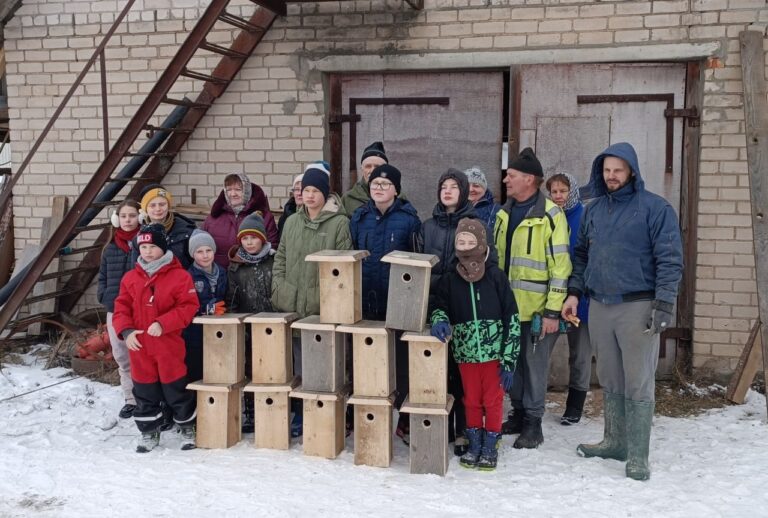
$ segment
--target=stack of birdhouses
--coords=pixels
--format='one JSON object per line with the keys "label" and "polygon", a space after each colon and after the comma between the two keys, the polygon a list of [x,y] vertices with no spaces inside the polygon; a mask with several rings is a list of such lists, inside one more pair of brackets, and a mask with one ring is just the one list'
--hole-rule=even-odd
{"label": "stack of birdhouses", "polygon": [[345,404],[349,391],[346,372],[346,348],[344,336],[337,328],[340,324],[353,324],[362,319],[362,269],[361,260],[370,254],[366,251],[323,251],[307,256],[304,260],[318,263],[320,286],[320,314],[293,322],[292,328],[300,330],[302,351],[302,385],[290,393],[291,397],[303,399],[303,448],[305,454],[334,459],[343,450],[345,434]]}
{"label": "stack of birdhouses", "polygon": [[203,325],[203,379],[188,385],[187,389],[197,391],[197,423],[196,446],[200,448],[229,448],[241,440],[242,388],[247,382],[244,371],[245,356],[243,320],[246,314],[227,314],[220,316],[197,316],[192,322]]}
{"label": "stack of birdhouses", "polygon": [[297,386],[298,380],[294,375],[292,354],[291,325],[299,316],[294,313],[268,313],[264,312],[249,316],[244,319],[245,324],[250,325],[252,361],[251,383],[245,386],[244,391],[254,393],[254,440],[256,448],[265,448],[287,450],[290,446],[290,404],[289,393]]}

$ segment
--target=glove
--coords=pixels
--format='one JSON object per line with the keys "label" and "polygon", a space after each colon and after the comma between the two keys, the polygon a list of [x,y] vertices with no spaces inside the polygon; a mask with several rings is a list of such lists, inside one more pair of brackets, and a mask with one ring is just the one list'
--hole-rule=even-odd
{"label": "glove", "polygon": [[431,335],[436,338],[445,343],[446,343],[451,335],[451,327],[449,323],[445,322],[439,322],[431,325]]}
{"label": "glove", "polygon": [[215,302],[211,301],[212,302],[207,303],[204,313],[206,315],[214,315],[216,307]]}
{"label": "glove", "polygon": [[652,334],[658,334],[668,328],[672,318],[673,304],[666,302],[655,300],[652,305],[652,309],[651,316],[647,323],[648,329],[644,332]]}
{"label": "glove", "polygon": [[500,384],[504,391],[504,392],[508,392],[511,388],[513,384],[514,378],[514,372],[506,369],[502,366],[500,366],[499,371],[500,380]]}
{"label": "glove", "polygon": [[215,303],[214,308],[214,313],[212,314],[219,316],[225,314],[227,309],[224,301],[220,301]]}

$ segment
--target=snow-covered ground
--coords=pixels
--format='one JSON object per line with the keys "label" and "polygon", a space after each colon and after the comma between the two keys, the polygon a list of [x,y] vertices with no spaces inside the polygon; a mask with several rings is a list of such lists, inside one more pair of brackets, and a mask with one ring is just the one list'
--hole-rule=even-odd
{"label": "snow-covered ground", "polygon": [[82,378],[12,399],[6,398],[64,380],[71,374],[62,368],[45,371],[27,355],[28,365],[5,365],[0,380],[0,470],[0,517],[191,517],[355,516],[482,517],[595,516],[733,517],[768,516],[768,430],[764,397],[751,391],[745,405],[723,408],[692,419],[656,418],[652,440],[652,478],[647,484],[626,479],[622,462],[578,458],[574,450],[578,442],[598,440],[602,434],[601,418],[571,427],[560,427],[555,414],[545,416],[545,443],[535,451],[514,450],[509,439],[502,444],[499,469],[494,474],[464,470],[453,457],[447,477],[408,474],[408,448],[396,439],[394,462],[388,470],[353,465],[352,438],[348,438],[346,451],[334,461],[303,456],[298,442],[287,452],[254,449],[249,436],[230,450],[180,452],[178,435],[165,432],[160,449],[146,455],[134,454],[136,431],[133,421],[118,421],[115,417],[121,405],[119,389]]}

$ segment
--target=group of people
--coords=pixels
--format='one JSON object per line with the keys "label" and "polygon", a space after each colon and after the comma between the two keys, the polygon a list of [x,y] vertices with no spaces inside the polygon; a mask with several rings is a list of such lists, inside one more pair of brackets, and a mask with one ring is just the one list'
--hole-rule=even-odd
{"label": "group of people", "polygon": [[[361,158],[361,179],[341,197],[331,191],[329,165],[321,161],[309,164],[295,180],[281,220],[276,223],[263,190],[244,175],[230,174],[201,229],[174,211],[172,195],[159,185],[146,188],[139,202],[123,201],[113,218],[114,236],[103,252],[98,298],[108,311],[108,325],[126,402],[120,417],[134,417],[141,434],[137,451],[148,452],[159,444],[161,429],[178,424],[184,449],[194,447],[195,398],[183,387],[202,376],[202,332],[192,321],[195,315],[270,311],[295,312],[301,317],[319,314],[319,283],[317,265],[303,259],[320,250],[368,249],[370,256],[363,261],[363,318],[385,320],[390,265],[380,259],[392,250],[433,254],[440,260],[432,269],[428,322],[432,335],[450,345],[448,384],[456,402],[449,420],[449,435],[462,466],[484,470],[496,469],[500,436],[517,433],[514,448],[537,448],[543,441],[542,425],[551,351],[559,334],[568,332],[570,384],[562,425],[572,425],[580,421],[589,385],[593,352],[597,358],[597,374],[605,393],[605,439],[597,445],[578,445],[580,455],[627,460],[626,475],[639,480],[649,479],[648,454],[658,342],[654,336],[670,324],[682,267],[682,249],[677,216],[666,200],[645,190],[634,149],[626,142],[611,146],[594,160],[590,182],[596,200],[584,206],[575,177],[563,172],[544,178],[542,165],[529,147],[511,160],[503,180],[508,200],[502,207],[495,202],[480,168],[448,169],[438,180],[437,200],[431,216],[423,222],[402,192],[402,173],[389,161],[381,141],[366,147]],[[396,333],[397,408],[408,392],[407,346]],[[294,406],[291,436],[302,435],[301,406]],[[293,337],[294,370],[301,374],[301,350],[299,337]],[[401,413],[395,433],[409,441],[408,419]],[[252,403],[245,401],[243,425],[252,427]],[[503,423],[503,394],[508,393],[513,408]]]}

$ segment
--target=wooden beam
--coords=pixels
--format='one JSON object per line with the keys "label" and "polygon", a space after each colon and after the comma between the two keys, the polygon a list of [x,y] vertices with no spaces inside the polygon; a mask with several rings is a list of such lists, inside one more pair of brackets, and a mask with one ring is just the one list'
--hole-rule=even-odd
{"label": "wooden beam", "polygon": [[[768,187],[766,183],[768,167],[768,91],[765,74],[764,32],[752,31],[742,31],[739,36],[740,43],[747,144],[747,163],[750,179],[750,190],[752,206],[752,217],[760,322],[768,322]],[[768,326],[761,326],[762,349],[764,365],[768,355]]]}
{"label": "wooden beam", "polygon": [[762,351],[761,326],[759,322],[756,322],[753,327],[743,350],[736,368],[732,376],[726,392],[726,399],[737,404],[743,404],[745,401],[746,394],[752,383],[755,376],[762,366],[763,358]]}

